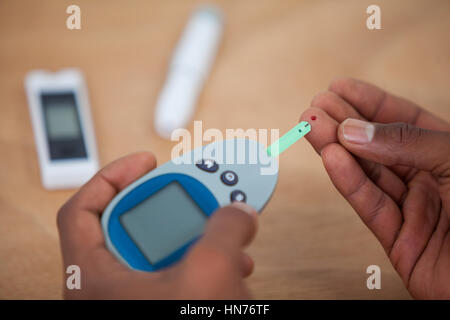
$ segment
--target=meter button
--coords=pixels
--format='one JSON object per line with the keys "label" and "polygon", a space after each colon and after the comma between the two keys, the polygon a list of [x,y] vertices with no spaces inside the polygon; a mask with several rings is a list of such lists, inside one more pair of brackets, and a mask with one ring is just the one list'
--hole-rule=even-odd
{"label": "meter button", "polygon": [[221,179],[223,183],[230,186],[234,185],[238,182],[238,178],[235,172],[231,171],[226,171],[221,174]]}
{"label": "meter button", "polygon": [[207,172],[211,172],[212,173],[217,171],[218,169],[218,165],[214,160],[208,159],[202,159],[196,163],[196,166],[202,170]]}
{"label": "meter button", "polygon": [[246,196],[244,192],[240,190],[234,190],[231,194],[230,196],[231,202],[246,202]]}

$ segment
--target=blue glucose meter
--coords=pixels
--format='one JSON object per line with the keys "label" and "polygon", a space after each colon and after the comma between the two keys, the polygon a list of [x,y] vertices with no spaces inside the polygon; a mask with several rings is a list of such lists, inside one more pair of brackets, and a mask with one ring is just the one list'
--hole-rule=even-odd
{"label": "blue glucose meter", "polygon": [[177,262],[194,242],[202,235],[207,220],[217,209],[234,201],[246,202],[260,213],[273,193],[278,177],[278,164],[275,158],[268,156],[265,147],[256,141],[247,139],[234,139],[216,142],[187,153],[162,165],[134,182],[118,194],[109,204],[102,215],[102,226],[108,248],[116,257],[130,268],[143,271],[155,271]]}

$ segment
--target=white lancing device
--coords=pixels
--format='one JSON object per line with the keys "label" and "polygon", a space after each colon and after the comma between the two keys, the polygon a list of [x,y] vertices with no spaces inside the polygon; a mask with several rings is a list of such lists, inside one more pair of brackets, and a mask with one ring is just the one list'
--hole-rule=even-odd
{"label": "white lancing device", "polygon": [[174,52],[165,84],[160,94],[156,105],[154,125],[157,133],[164,138],[170,139],[173,130],[180,128],[185,128],[193,115],[199,94],[207,77],[217,52],[222,34],[223,26],[223,20],[221,12],[217,8],[210,6],[202,6],[194,12],[189,21]]}

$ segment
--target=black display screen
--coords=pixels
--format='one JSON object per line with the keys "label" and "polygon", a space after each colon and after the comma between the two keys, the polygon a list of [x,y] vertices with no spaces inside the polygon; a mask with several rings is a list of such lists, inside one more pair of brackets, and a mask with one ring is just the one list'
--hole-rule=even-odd
{"label": "black display screen", "polygon": [[81,126],[80,119],[76,102],[75,96],[73,92],[66,93],[45,93],[41,95],[41,100],[49,149],[49,155],[51,160],[55,160],[79,158],[87,158],[86,148]]}

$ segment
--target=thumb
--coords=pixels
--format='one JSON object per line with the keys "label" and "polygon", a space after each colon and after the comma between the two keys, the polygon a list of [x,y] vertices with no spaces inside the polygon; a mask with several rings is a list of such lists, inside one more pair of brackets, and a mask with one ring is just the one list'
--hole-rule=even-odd
{"label": "thumb", "polygon": [[[237,270],[241,276],[247,276],[253,271],[253,260],[243,252],[244,247],[250,243],[256,234],[257,228],[257,214],[255,210],[246,204],[239,202],[234,202],[233,204],[219,209],[211,216],[206,227],[204,234],[194,247],[186,260],[191,264],[203,266],[200,269],[204,270],[204,265],[208,264],[208,270],[213,273],[213,276],[217,276],[216,273],[223,274],[230,271]],[[202,275],[205,276],[205,270]]]}
{"label": "thumb", "polygon": [[209,221],[204,234],[200,242],[204,242],[209,244],[213,244],[224,249],[241,249],[248,245],[255,236],[257,228],[257,217],[258,215],[255,210],[246,204],[239,202],[234,202],[233,204],[219,209],[214,213]]}
{"label": "thumb", "polygon": [[429,171],[438,176],[446,175],[450,175],[450,132],[433,131],[420,128],[404,123],[394,123],[390,124],[372,123],[354,119],[347,119],[338,127],[338,139],[343,146],[354,154],[362,158],[390,166],[395,165],[401,165]]}

